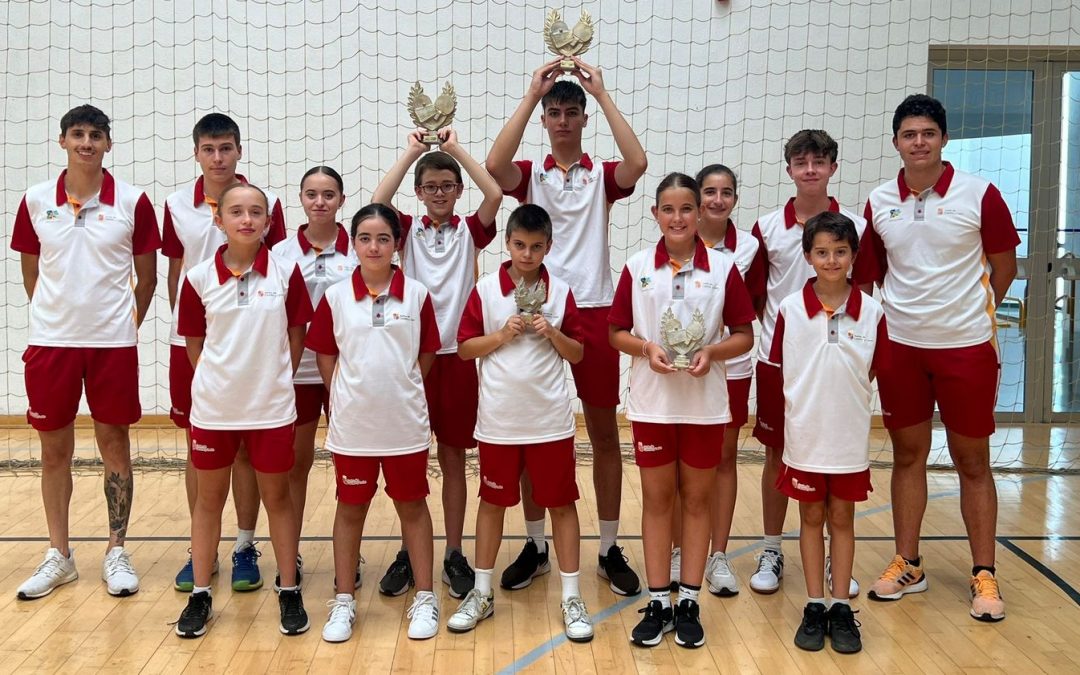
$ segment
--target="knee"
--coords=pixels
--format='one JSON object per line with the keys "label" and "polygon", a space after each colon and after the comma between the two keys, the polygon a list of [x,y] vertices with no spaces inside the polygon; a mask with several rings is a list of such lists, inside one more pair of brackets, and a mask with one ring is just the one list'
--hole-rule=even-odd
{"label": "knee", "polygon": [[801,526],[805,529],[811,529],[818,530],[822,529],[825,519],[826,510],[823,504],[817,503],[804,503],[800,511]]}
{"label": "knee", "polygon": [[402,501],[394,500],[395,507],[401,520],[412,519],[418,518],[428,513],[426,499],[417,499],[419,500]]}
{"label": "knee", "polygon": [[549,507],[549,511],[553,520],[559,520],[572,517],[576,519],[576,506],[572,501],[570,504],[556,507]]}
{"label": "knee", "polygon": [[733,449],[729,452],[725,448],[725,450],[717,467],[718,474],[731,475],[735,473],[737,464],[736,459],[737,451]]}
{"label": "knee", "polygon": [[[674,486],[665,486],[663,487],[654,487],[649,489],[643,490],[643,497],[645,504],[645,512],[655,511],[667,513],[673,509],[675,501],[676,492]],[[685,494],[680,494],[680,499],[685,500]]]}
{"label": "knee", "polygon": [[711,490],[706,489],[694,490],[682,489],[679,494],[682,512],[688,514],[697,514],[708,513],[711,508]]}
{"label": "knee", "polygon": [[991,477],[991,471],[989,462],[987,458],[981,455],[969,455],[971,456],[953,457],[953,463],[961,480],[984,480]]}
{"label": "knee", "polygon": [[336,512],[336,517],[348,524],[359,524],[363,522],[368,511],[369,503],[359,504],[349,504],[338,501]]}

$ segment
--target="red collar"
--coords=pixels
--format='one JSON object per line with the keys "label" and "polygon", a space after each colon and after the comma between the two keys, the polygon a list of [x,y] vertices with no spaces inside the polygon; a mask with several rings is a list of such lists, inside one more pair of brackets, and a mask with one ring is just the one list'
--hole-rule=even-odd
{"label": "red collar", "polygon": [[735,252],[737,245],[737,234],[735,225],[729,217],[727,223],[723,243],[725,249],[731,252]]}
{"label": "red collar", "polygon": [[[347,255],[349,251],[349,237],[342,224],[337,223],[337,233],[334,246],[337,252],[343,255]],[[305,230],[308,228],[308,224],[304,224],[298,229],[297,236],[297,240],[303,254],[305,255],[311,250],[312,246],[305,234]]]}
{"label": "red collar", "polygon": [[[815,315],[824,310],[823,305],[813,289],[813,285],[816,281],[816,277],[809,279],[803,289],[803,298],[808,317],[812,319]],[[861,292],[857,286],[850,284],[851,289],[847,300],[844,305],[844,313],[850,316],[855,320],[858,320],[861,310]]]}
{"label": "red collar", "polygon": [[[228,245],[224,244],[217,251],[214,257],[214,263],[218,276],[219,284],[224,284],[230,279],[234,278],[234,274],[225,264],[223,258],[223,254]],[[264,277],[266,277],[268,271],[269,249],[265,244],[261,244],[257,252],[252,268],[252,270]]]}
{"label": "red collar", "polygon": [[[452,215],[448,222],[439,224],[440,227],[444,225],[449,225],[450,227],[457,228],[460,222],[460,216],[456,215]],[[429,216],[425,215],[420,218],[422,223],[425,228],[434,226],[435,223]]]}
{"label": "red collar", "polygon": [[[194,190],[194,207],[197,208],[201,206],[205,201],[204,180],[204,176],[199,176],[195,183]],[[235,176],[238,181],[245,184],[249,183],[243,175],[237,174]]]}
{"label": "red collar", "polygon": [[[393,272],[389,286],[387,290],[388,294],[400,300],[404,299],[405,276],[398,266],[392,265]],[[352,277],[352,283],[355,300],[359,302],[365,298],[371,297],[361,273],[361,269],[358,265],[354,270]]]}
{"label": "red collar", "polygon": [[[516,285],[509,273],[512,261],[506,261],[500,265],[498,273],[501,294],[505,297],[509,295],[515,290]],[[540,280],[544,282],[547,293],[546,301],[550,294],[551,287],[549,274],[545,266],[541,262],[540,269]]]}
{"label": "red collar", "polygon": [[[787,203],[784,208],[785,227],[789,229],[795,226],[798,222],[794,206],[795,199],[793,196]],[[829,206],[828,210],[831,212],[840,212],[840,205],[833,197],[829,197]]]}
{"label": "red collar", "polygon": [[[578,164],[587,170],[591,171],[594,167],[593,161],[587,153],[584,153],[576,163]],[[548,154],[545,159],[543,165],[544,170],[549,171],[558,165],[553,155]]]}
{"label": "red collar", "polygon": [[[938,195],[944,197],[956,172],[950,162],[943,162],[945,168],[942,174],[932,188]],[[908,198],[914,196],[911,190],[906,183],[903,169],[901,169],[898,176],[897,181],[901,203]]]}
{"label": "red collar", "polygon": [[[695,235],[695,249],[693,259],[693,266],[706,272],[710,271],[707,249],[702,239]],[[670,262],[670,257],[666,249],[663,238],[657,242],[654,259],[655,268],[659,268]]]}
{"label": "red collar", "polygon": [[[109,172],[103,169],[103,177],[101,186],[98,195],[98,202],[111,206],[115,205],[115,181]],[[57,206],[62,206],[68,202],[68,198],[65,181],[67,170],[65,169],[60,175],[57,182],[56,199]]]}

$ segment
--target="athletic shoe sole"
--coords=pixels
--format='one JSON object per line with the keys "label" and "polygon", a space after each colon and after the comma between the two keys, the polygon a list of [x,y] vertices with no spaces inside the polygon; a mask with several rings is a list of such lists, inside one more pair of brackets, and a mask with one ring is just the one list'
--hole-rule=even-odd
{"label": "athletic shoe sole", "polygon": [[691,649],[695,649],[700,647],[704,645],[705,641],[704,637],[699,641],[695,643],[683,642],[676,634],[675,640],[676,644],[684,648]]}
{"label": "athletic shoe sole", "polygon": [[770,595],[776,593],[780,588],[780,584],[778,584],[774,587],[755,587],[751,582],[751,590],[759,594],[766,595]]}
{"label": "athletic shoe sole", "polygon": [[732,597],[737,596],[739,592],[737,589],[733,590],[727,587],[714,587],[710,582],[708,585],[710,593],[718,597]]}
{"label": "athletic shoe sole", "polygon": [[291,631],[287,629],[283,626],[279,624],[279,629],[282,634],[289,636],[293,636],[302,634],[308,631],[310,627],[310,619],[305,625],[298,629],[292,630]]}
{"label": "athletic shoe sole", "polygon": [[202,636],[207,632],[210,621],[213,619],[213,612],[208,617],[207,621],[199,630],[187,632],[181,631],[178,625],[175,629],[175,634],[179,637],[185,639],[194,639]]}
{"label": "athletic shoe sole", "polygon": [[[631,592],[626,591],[618,587],[610,578],[604,569],[603,566],[598,564],[596,571],[597,575],[606,580],[609,581],[609,587],[612,592],[618,595],[626,597],[631,597],[639,595],[641,592],[641,586],[639,585],[637,589]],[[673,591],[678,589],[678,583],[672,582],[671,588]]]}
{"label": "athletic shoe sole", "polygon": [[62,580],[44,592],[37,594],[29,594],[22,592],[17,592],[17,598],[20,600],[32,600],[41,598],[48,595],[61,586],[75,581],[79,578],[77,571],[72,578]]}
{"label": "athletic shoe sole", "polygon": [[107,587],[107,592],[110,596],[117,597],[128,597],[133,595],[139,591],[139,587],[137,586],[132,589],[130,588],[123,588],[116,592],[111,591]]}
{"label": "athletic shoe sole", "polygon": [[477,619],[471,626],[463,627],[456,627],[447,622],[447,629],[451,632],[460,634],[469,632],[475,629],[479,622],[494,615],[494,606],[492,606],[489,611],[477,618]]}
{"label": "athletic shoe sole", "polygon": [[660,644],[663,639],[664,634],[674,631],[674,624],[666,624],[658,635],[653,638],[650,638],[646,640],[638,640],[632,637],[630,638],[630,642],[635,645],[645,647],[654,647]]}
{"label": "athletic shoe sole", "polygon": [[891,594],[879,594],[872,590],[867,593],[867,597],[872,600],[879,601],[893,601],[901,599],[905,594],[914,593],[925,592],[928,587],[927,580],[925,576],[919,581],[905,586],[895,593]]}
{"label": "athletic shoe sole", "polygon": [[530,576],[516,585],[510,586],[499,585],[506,590],[520,590],[529,586],[536,577],[541,576],[550,572],[550,561],[546,561],[538,567]]}
{"label": "athletic shoe sole", "polygon": [[577,643],[587,643],[592,641],[595,635],[591,634],[585,636],[572,636],[566,631],[566,636],[569,641]]}
{"label": "athletic shoe sole", "polygon": [[1005,614],[997,615],[996,616],[990,613],[976,614],[973,610],[969,613],[973,618],[979,621],[993,623],[1001,621],[1005,618]]}

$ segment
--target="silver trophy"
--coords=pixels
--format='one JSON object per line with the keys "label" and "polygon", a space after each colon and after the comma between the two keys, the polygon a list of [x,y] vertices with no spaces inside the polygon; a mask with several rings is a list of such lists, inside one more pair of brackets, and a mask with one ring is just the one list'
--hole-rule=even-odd
{"label": "silver trophy", "polygon": [[531,326],[534,316],[540,313],[543,304],[547,297],[547,290],[546,285],[542,279],[538,281],[536,285],[529,289],[522,277],[515,285],[514,297],[519,314],[525,322],[527,326]]}
{"label": "silver trophy", "polygon": [[660,323],[662,345],[671,357],[673,354],[672,365],[676,370],[687,370],[690,366],[690,360],[694,353],[700,349],[703,343],[705,335],[705,322],[704,317],[700,310],[696,310],[685,328],[669,307],[662,316]]}

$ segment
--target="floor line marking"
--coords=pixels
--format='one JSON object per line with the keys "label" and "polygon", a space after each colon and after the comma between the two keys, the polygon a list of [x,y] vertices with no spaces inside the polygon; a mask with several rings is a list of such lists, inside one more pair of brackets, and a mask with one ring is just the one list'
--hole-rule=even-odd
{"label": "floor line marking", "polygon": [[1043,563],[1015,544],[1008,537],[997,537],[998,542],[1053,583],[1078,605],[1080,605],[1080,593],[1072,586],[1061,577]]}

